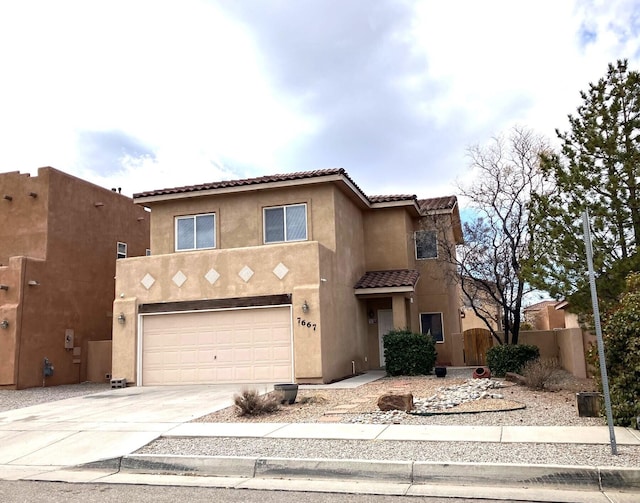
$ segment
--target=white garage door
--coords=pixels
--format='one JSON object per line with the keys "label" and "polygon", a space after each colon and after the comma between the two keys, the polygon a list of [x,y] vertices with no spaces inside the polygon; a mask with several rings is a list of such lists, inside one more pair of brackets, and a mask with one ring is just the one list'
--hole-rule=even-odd
{"label": "white garage door", "polygon": [[247,309],[203,312],[147,315],[143,317],[142,330],[142,366],[142,385],[215,383],[292,382],[292,337],[290,307]]}

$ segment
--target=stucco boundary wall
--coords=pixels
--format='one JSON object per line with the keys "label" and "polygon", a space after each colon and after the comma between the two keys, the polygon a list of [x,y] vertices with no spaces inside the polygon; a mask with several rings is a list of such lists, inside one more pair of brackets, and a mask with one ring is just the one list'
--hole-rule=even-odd
{"label": "stucco boundary wall", "polygon": [[[562,368],[578,378],[587,378],[587,372],[585,339],[581,328],[568,328],[540,331],[522,331],[519,335],[519,343],[534,345],[540,349],[540,358],[557,358]],[[464,342],[463,334],[451,334],[454,356],[452,360],[452,365],[457,366],[465,365],[463,357]]]}

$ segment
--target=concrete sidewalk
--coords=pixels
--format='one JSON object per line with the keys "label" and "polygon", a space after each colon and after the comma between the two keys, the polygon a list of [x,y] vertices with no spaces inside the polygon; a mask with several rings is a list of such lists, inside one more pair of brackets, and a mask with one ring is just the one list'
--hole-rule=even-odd
{"label": "concrete sidewalk", "polygon": [[[494,495],[508,487],[510,498],[524,487],[536,487],[536,494],[562,488],[564,500],[556,495],[545,501],[598,501],[606,493],[609,501],[639,501],[640,467],[591,467],[527,465],[499,465],[488,463],[436,463],[412,461],[382,461],[248,457],[243,458],[199,456],[137,455],[136,451],[159,437],[226,437],[289,439],[342,439],[370,441],[538,443],[609,444],[608,427],[452,426],[298,423],[192,423],[188,421],[231,405],[233,393],[241,390],[240,386],[187,386],[174,387],[124,388],[0,413],[0,480],[48,480],[79,482],[166,484],[314,490],[329,487],[335,491],[387,494],[424,494],[443,495],[443,487],[449,487],[449,494],[459,494],[463,485],[492,486],[488,492]],[[616,440],[619,445],[640,446],[640,431],[616,427]],[[327,387],[356,386],[381,377],[372,373]],[[609,494],[619,490],[634,491],[635,500]],[[574,490],[581,491],[577,499],[569,495]],[[585,499],[585,491],[594,493],[593,499]]]}

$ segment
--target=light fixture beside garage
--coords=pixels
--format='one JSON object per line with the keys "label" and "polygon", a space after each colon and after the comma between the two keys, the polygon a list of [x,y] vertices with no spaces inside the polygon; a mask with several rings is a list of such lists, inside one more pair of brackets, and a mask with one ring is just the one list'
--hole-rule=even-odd
{"label": "light fixture beside garage", "polygon": [[302,305],[302,309],[303,313],[307,313],[309,310],[309,306],[306,300],[305,300]]}
{"label": "light fixture beside garage", "polygon": [[118,315],[117,319],[119,324],[124,324],[126,320],[125,314],[122,312]]}
{"label": "light fixture beside garage", "polygon": [[5,329],[7,329],[9,325],[9,324],[8,320],[5,319],[0,322],[0,328]]}

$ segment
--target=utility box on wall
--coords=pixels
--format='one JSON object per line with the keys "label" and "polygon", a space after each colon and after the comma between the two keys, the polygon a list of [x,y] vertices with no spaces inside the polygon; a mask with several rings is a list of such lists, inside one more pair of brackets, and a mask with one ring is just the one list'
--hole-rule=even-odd
{"label": "utility box on wall", "polygon": [[72,329],[66,329],[65,332],[65,336],[64,345],[65,349],[73,349],[74,347],[74,330]]}

